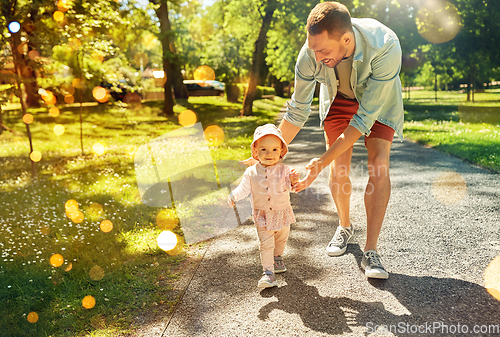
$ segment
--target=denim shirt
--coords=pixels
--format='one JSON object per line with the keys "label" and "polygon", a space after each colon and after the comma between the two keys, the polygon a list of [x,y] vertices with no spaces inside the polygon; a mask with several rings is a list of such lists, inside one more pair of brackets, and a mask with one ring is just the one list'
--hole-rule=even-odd
{"label": "denim shirt", "polygon": [[[394,129],[398,137],[402,140],[404,115],[401,82],[399,77],[402,55],[399,39],[393,31],[374,19],[360,19],[352,18],[352,22],[355,39],[355,47],[351,77],[351,85],[359,104],[358,110],[349,124],[368,137],[376,120]],[[292,124],[301,128],[305,123],[310,114],[316,82],[320,82],[319,107],[320,127],[323,128],[323,123],[337,94],[337,81],[334,68],[330,68],[321,62],[316,62],[314,52],[308,48],[307,40],[299,54],[295,69],[295,92],[287,103],[287,109],[284,119]]]}

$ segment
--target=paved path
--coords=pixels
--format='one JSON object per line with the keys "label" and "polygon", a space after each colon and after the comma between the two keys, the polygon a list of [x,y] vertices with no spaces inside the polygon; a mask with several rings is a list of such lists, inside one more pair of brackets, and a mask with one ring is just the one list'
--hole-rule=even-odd
{"label": "paved path", "polygon": [[[392,193],[379,244],[379,251],[390,276],[387,281],[367,280],[359,266],[366,234],[363,193],[367,181],[366,152],[362,140],[354,145],[352,176],[354,191],[352,196],[351,219],[356,231],[355,240],[342,257],[327,257],[325,248],[339,222],[332,199],[326,187],[327,173],[323,172],[308,190],[291,197],[298,223],[293,226],[284,256],[288,271],[277,276],[279,287],[261,290],[256,287],[261,271],[256,233],[253,223],[249,221],[233,230],[212,240],[204,257],[165,331],[166,322],[157,325],[158,336],[321,336],[338,335],[365,336],[374,331],[376,325],[387,325],[392,333],[371,335],[399,336],[420,331],[422,336],[430,335],[434,328],[437,335],[462,335],[466,328],[471,333],[475,325],[500,325],[500,303],[485,291],[483,274],[490,262],[500,254],[500,177],[441,152],[407,141],[401,142],[397,140],[393,143],[391,169]],[[324,150],[324,139],[315,113],[290,146],[290,153],[286,163],[304,173],[304,166],[313,157],[321,155]]]}

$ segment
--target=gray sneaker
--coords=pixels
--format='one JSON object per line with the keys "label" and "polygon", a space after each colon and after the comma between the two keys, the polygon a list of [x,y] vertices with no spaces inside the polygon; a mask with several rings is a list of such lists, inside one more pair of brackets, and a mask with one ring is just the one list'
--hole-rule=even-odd
{"label": "gray sneaker", "polygon": [[363,254],[363,259],[362,257],[361,265],[365,270],[365,275],[370,278],[387,279],[389,275],[382,265],[380,255],[371,249]]}
{"label": "gray sneaker", "polygon": [[277,283],[276,278],[273,271],[265,270],[262,277],[261,278],[258,283],[258,287],[261,288],[267,288],[277,286]]}
{"label": "gray sneaker", "polygon": [[276,274],[286,272],[287,270],[285,265],[281,256],[275,256],[274,259],[274,271]]}
{"label": "gray sneaker", "polygon": [[339,225],[332,239],[329,243],[326,249],[329,256],[337,256],[341,255],[346,251],[347,245],[349,241],[352,237],[354,232],[352,223],[350,229],[343,227]]}

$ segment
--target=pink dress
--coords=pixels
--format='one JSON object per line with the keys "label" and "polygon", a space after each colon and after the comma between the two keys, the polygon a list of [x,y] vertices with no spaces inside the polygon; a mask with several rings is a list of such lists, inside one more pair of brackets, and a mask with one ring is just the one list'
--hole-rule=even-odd
{"label": "pink dress", "polygon": [[276,231],[281,230],[284,226],[288,226],[296,221],[290,202],[291,183],[289,177],[291,170],[287,165],[280,163],[270,166],[264,166],[258,163],[246,169],[241,182],[231,193],[230,198],[235,202],[244,198],[251,193],[252,198],[253,218],[256,226],[265,228],[271,231]]}

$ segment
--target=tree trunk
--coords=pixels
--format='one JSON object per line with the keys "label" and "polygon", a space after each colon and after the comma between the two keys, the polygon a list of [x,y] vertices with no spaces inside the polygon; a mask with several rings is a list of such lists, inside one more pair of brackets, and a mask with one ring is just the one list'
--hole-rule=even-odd
{"label": "tree trunk", "polygon": [[255,43],[249,81],[248,88],[245,95],[243,103],[243,107],[240,113],[240,116],[249,115],[253,115],[252,108],[256,93],[258,78],[260,74],[260,66],[263,61],[263,55],[267,40],[267,33],[270,27],[274,12],[276,8],[276,0],[268,0],[266,5],[265,14],[258,37]]}
{"label": "tree trunk", "polygon": [[171,67],[170,73],[172,77],[172,83],[173,87],[174,95],[176,99],[185,99],[189,98],[189,94],[187,88],[183,82],[184,80],[181,70],[180,63],[175,46],[172,40],[170,46],[172,54]]}
{"label": "tree trunk", "polygon": [[[175,103],[173,98],[172,91],[172,67],[171,62],[170,41],[171,27],[168,15],[168,5],[166,0],[162,0],[159,4],[159,8],[155,10],[160,22],[160,40],[162,45],[163,55],[163,67],[165,74],[166,79],[164,85],[164,93],[165,95],[164,106],[162,114],[166,116],[170,116],[174,114],[173,108]],[[158,1],[150,1],[153,3],[157,4]]]}
{"label": "tree trunk", "polygon": [[12,35],[13,39],[13,48],[12,52],[16,54],[16,65],[17,69],[19,69],[22,82],[24,85],[24,91],[26,95],[26,100],[25,102],[27,107],[40,107],[40,97],[38,93],[38,85],[36,81],[36,76],[35,72],[31,67],[28,62],[26,55],[20,53],[18,49],[22,49],[21,34],[21,30],[17,33]]}

